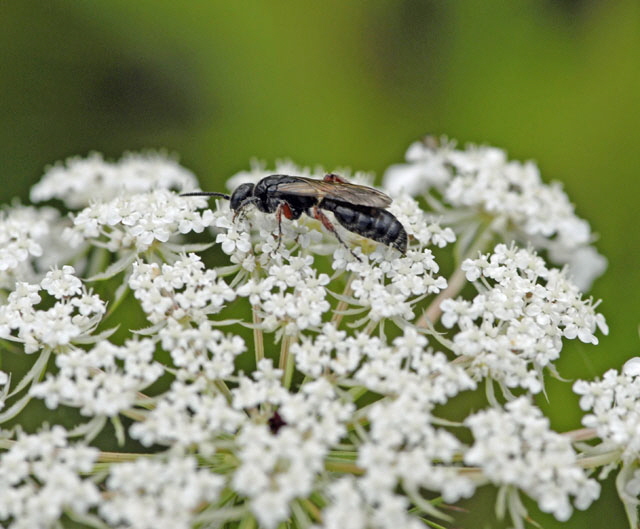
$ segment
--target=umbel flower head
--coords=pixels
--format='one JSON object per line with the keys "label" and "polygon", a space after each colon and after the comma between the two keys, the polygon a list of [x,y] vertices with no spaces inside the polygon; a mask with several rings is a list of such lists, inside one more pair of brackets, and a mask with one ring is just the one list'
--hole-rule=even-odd
{"label": "umbel flower head", "polygon": [[[17,374],[0,372],[0,424],[18,424],[36,398],[52,410],[38,433],[26,433],[16,426],[0,432],[0,520],[8,527],[56,527],[71,519],[95,527],[276,527],[285,522],[294,528],[416,528],[451,520],[445,504],[471,497],[479,486],[494,484],[517,528],[527,515],[519,496],[524,493],[561,520],[590,505],[600,492],[570,437],[555,433],[533,402],[568,339],[595,345],[608,328],[594,301],[583,297],[573,278],[589,284],[604,263],[592,246],[588,224],[578,217],[559,186],[543,184],[533,164],[510,163],[498,149],[470,147],[460,151],[447,142],[412,145],[405,164],[387,171],[386,190],[395,198],[389,209],[409,234],[406,254],[338,227],[339,239],[309,214],[291,221],[247,207],[238,216],[225,200],[178,196],[197,187],[194,175],[158,154],[130,155],[113,164],[96,155],[54,166],[32,190],[33,201],[61,200],[71,211],[68,218],[50,208],[6,207],[0,219],[0,342],[28,367]],[[323,173],[284,163],[269,171],[259,165],[230,179],[230,190],[274,173],[322,179]],[[459,394],[486,388],[487,407],[455,422],[449,414]],[[577,269],[567,256],[581,252],[592,261]],[[67,429],[57,424],[63,408],[77,423]],[[342,174],[356,184],[370,184],[369,174]],[[113,437],[123,449],[119,452],[99,452]],[[569,263],[573,267],[553,268],[547,261]],[[51,249],[59,259],[54,267],[47,256]]]}

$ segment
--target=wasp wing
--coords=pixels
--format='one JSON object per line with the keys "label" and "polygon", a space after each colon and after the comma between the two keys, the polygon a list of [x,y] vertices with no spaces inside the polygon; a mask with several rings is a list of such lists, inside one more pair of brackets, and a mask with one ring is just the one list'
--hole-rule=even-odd
{"label": "wasp wing", "polygon": [[302,177],[295,177],[296,181],[278,184],[277,188],[278,192],[281,192],[304,196],[312,196],[320,198],[329,198],[339,201],[357,205],[385,208],[391,204],[392,200],[389,196],[380,191],[370,187],[345,182],[318,180]]}

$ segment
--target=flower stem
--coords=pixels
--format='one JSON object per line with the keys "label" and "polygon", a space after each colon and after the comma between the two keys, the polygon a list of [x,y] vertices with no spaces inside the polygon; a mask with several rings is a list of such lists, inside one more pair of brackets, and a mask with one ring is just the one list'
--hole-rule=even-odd
{"label": "flower stem", "polygon": [[582,467],[582,468],[589,469],[607,465],[614,462],[618,462],[621,457],[621,450],[612,450],[609,452],[600,454],[593,456],[586,457],[577,459],[576,463]]}
{"label": "flower stem", "polygon": [[289,352],[290,346],[293,342],[293,337],[284,335],[282,339],[281,351],[279,361],[279,368],[284,370],[283,377],[283,387],[290,388],[292,381],[295,363],[294,362],[294,358]]}
{"label": "flower stem", "polygon": [[[349,307],[349,303],[344,300],[340,300],[335,309],[332,317],[331,322],[338,328],[344,316],[343,312]],[[351,273],[343,291],[342,296],[346,297],[352,295],[351,284],[355,274]]]}
{"label": "flower stem", "polygon": [[134,461],[142,457],[152,457],[154,454],[142,453],[135,453],[113,452],[101,451],[96,460],[99,463],[117,463]]}
{"label": "flower stem", "polygon": [[322,522],[322,515],[321,511],[311,500],[304,498],[298,500],[299,504],[318,522]]}
{"label": "flower stem", "polygon": [[345,473],[356,475],[361,475],[365,473],[365,470],[354,463],[343,462],[337,461],[325,461],[325,469],[330,472],[334,472]]}
{"label": "flower stem", "polygon": [[214,383],[215,387],[219,390],[222,395],[224,395],[228,402],[230,402],[234,399],[229,388],[225,382],[224,380],[215,380]]}
{"label": "flower stem", "polygon": [[572,442],[583,441],[587,441],[598,437],[596,428],[582,428],[580,429],[563,432],[563,436],[564,435],[570,438]]}
{"label": "flower stem", "polygon": [[254,346],[255,354],[256,364],[264,358],[264,343],[262,330],[260,327],[261,322],[261,318],[258,312],[258,308],[256,305],[252,305],[253,325]]}

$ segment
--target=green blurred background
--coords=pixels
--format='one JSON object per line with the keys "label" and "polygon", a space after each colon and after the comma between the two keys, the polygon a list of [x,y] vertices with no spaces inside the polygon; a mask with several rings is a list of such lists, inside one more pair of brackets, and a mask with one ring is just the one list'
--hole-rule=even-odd
{"label": "green blurred background", "polygon": [[[569,379],[593,377],[638,353],[640,234],[638,228],[640,145],[640,2],[582,0],[528,1],[466,0],[455,2],[407,0],[296,2],[279,0],[234,2],[146,0],[128,1],[0,0],[0,204],[19,196],[26,203],[30,186],[39,179],[45,166],[68,156],[95,150],[115,159],[128,149],[167,148],[199,176],[204,189],[223,190],[225,180],[256,157],[270,162],[286,156],[301,164],[371,170],[380,175],[386,166],[402,160],[407,144],[426,133],[445,134],[462,142],[488,143],[505,148],[514,159],[536,159],[546,180],[562,180],[580,216],[587,218],[600,236],[597,246],[609,259],[609,271],[593,288],[612,330],[597,348],[571,345],[559,365],[560,372]],[[625,527],[624,517],[610,479],[598,504],[586,515],[578,513],[565,525],[532,511],[544,527]],[[579,427],[577,401],[566,384],[552,383],[549,387],[550,406],[545,405],[559,430]],[[491,495],[480,495],[461,518],[461,526],[471,528],[494,527]]]}

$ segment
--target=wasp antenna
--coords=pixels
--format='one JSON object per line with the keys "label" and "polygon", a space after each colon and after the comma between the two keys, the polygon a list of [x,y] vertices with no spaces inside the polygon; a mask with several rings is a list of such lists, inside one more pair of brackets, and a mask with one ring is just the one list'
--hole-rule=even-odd
{"label": "wasp antenna", "polygon": [[191,192],[187,193],[183,193],[178,196],[184,197],[189,196],[215,196],[223,198],[227,200],[230,200],[230,195],[221,193],[213,192]]}

